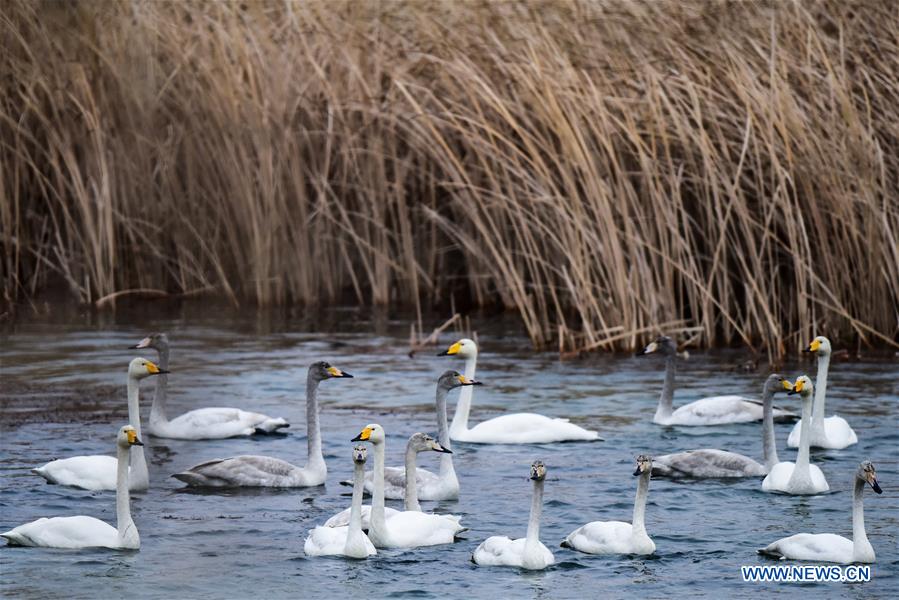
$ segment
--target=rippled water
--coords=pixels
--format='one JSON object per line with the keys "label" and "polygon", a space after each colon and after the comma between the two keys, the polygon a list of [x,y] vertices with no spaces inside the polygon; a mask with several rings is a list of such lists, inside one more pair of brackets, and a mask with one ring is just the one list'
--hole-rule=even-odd
{"label": "rippled water", "polygon": [[[349,504],[348,489],[337,483],[351,475],[350,440],[367,422],[380,422],[388,432],[388,464],[400,464],[406,437],[417,431],[437,431],[432,410],[435,378],[446,368],[462,369],[461,362],[424,352],[408,358],[407,321],[368,321],[350,313],[338,313],[326,322],[210,314],[157,319],[151,309],[113,318],[19,323],[5,334],[0,352],[5,410],[0,448],[0,528],[4,530],[39,517],[87,514],[115,523],[114,492],[95,493],[47,484],[28,470],[56,457],[113,452],[115,430],[125,422],[124,372],[135,351],[124,350],[152,330],[168,330],[173,344],[169,400],[170,416],[201,406],[235,406],[286,417],[293,423],[287,436],[193,442],[144,437],[149,449],[151,490],[133,495],[132,511],[143,541],[140,552],[0,548],[0,594],[6,597],[351,597],[583,597],[753,596],[757,591],[894,598],[899,582],[899,477],[897,427],[899,392],[896,361],[834,362],[830,371],[828,410],[847,417],[861,442],[843,451],[812,452],[833,487],[830,494],[808,497],[764,494],[759,480],[687,482],[652,480],[646,521],[658,551],[649,558],[590,556],[557,547],[567,532],[590,520],[630,520],[635,485],[633,456],[716,446],[762,458],[759,425],[667,429],[651,423],[662,380],[661,360],[606,354],[561,363],[555,354],[533,354],[526,339],[496,323],[480,331],[481,355],[472,423],[508,411],[530,411],[565,417],[601,432],[605,442],[522,446],[453,444],[462,490],[460,501],[425,504],[425,509],[462,514],[468,539],[452,545],[410,550],[383,550],[369,561],[303,557],[305,532]],[[760,585],[742,583],[739,566],[772,563],[756,556],[755,549],[780,537],[801,531],[850,534],[851,481],[857,464],[867,457],[875,462],[884,494],[866,493],[866,525],[878,558],[870,584]],[[323,358],[356,375],[355,379],[324,382],[320,391],[325,456],[330,470],[326,487],[290,490],[188,491],[170,475],[204,460],[236,454],[270,454],[301,465],[305,462],[304,380],[307,364]],[[527,466],[538,457],[549,467],[541,539],[555,552],[557,565],[542,573],[474,566],[469,560],[472,549],[488,535],[524,536],[530,497]],[[733,371],[748,355],[730,352],[694,355],[680,364],[676,405],[717,393],[759,394],[766,373]],[[96,402],[83,412],[51,410],[60,391],[60,402]],[[781,460],[793,460],[794,452],[784,448],[789,425],[777,425]],[[815,371],[812,362],[785,365],[787,376]],[[144,419],[148,415],[153,383],[142,384]],[[436,470],[439,455],[422,455],[419,464]],[[25,418],[33,404],[51,407]],[[782,397],[778,402],[798,406],[798,400]],[[334,328],[344,333],[309,333]]]}

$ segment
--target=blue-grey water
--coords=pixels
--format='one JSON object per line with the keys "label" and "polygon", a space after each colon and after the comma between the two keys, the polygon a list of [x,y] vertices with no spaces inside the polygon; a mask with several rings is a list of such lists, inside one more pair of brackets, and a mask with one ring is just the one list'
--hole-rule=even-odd
{"label": "blue-grey water", "polygon": [[[833,362],[828,387],[828,412],[844,415],[858,434],[859,443],[841,451],[813,451],[812,459],[826,474],[832,493],[811,497],[765,494],[758,479],[731,481],[651,482],[646,522],[658,551],[649,557],[587,555],[557,547],[567,532],[591,520],[630,520],[635,485],[634,456],[713,446],[761,458],[760,426],[754,424],[695,428],[664,428],[651,423],[662,380],[661,359],[602,354],[561,362],[555,353],[536,353],[515,329],[495,323],[481,328],[478,378],[487,385],[476,389],[471,423],[507,412],[531,411],[565,418],[601,432],[605,442],[514,446],[453,444],[462,491],[459,501],[424,504],[424,509],[461,515],[469,530],[457,544],[407,550],[384,550],[368,561],[304,557],[303,543],[308,530],[349,505],[349,489],[337,483],[351,475],[351,440],[366,423],[379,422],[388,432],[388,464],[400,464],[406,437],[417,431],[437,432],[433,410],[434,381],[447,368],[463,369],[461,361],[433,355],[457,337],[445,332],[438,345],[408,357],[408,321],[383,319],[372,322],[349,311],[325,320],[269,319],[228,314],[157,316],[152,306],[124,317],[38,317],[7,326],[1,347],[3,417],[0,435],[0,531],[44,516],[91,515],[115,523],[114,492],[91,492],[49,484],[29,470],[53,458],[113,452],[115,432],[126,420],[125,371],[136,351],[124,349],[155,329],[169,332],[172,346],[168,416],[202,406],[234,406],[289,418],[288,435],[214,441],[178,441],[144,436],[150,459],[151,490],[132,495],[132,512],[143,542],[139,552],[0,547],[0,596],[29,598],[470,597],[582,598],[589,597],[748,597],[763,593],[894,598],[899,587],[899,439],[897,433],[899,386],[895,357]],[[851,486],[855,468],[863,458],[874,461],[884,494],[865,493],[865,525],[878,557],[869,584],[754,584],[741,582],[740,565],[775,564],[756,555],[756,549],[780,537],[800,532],[831,532],[851,537]],[[356,375],[355,379],[323,382],[320,392],[324,449],[329,472],[326,486],[284,490],[189,491],[170,475],[205,460],[239,454],[267,454],[301,465],[305,462],[304,384],[307,365],[322,358]],[[479,542],[493,534],[524,537],[530,499],[529,464],[538,457],[547,463],[548,473],[541,539],[555,552],[557,564],[544,572],[477,567],[468,559]],[[715,393],[758,395],[767,370],[735,371],[748,352],[695,353],[680,362],[676,406]],[[814,363],[797,359],[783,367],[785,375],[814,374]],[[790,425],[778,424],[780,460],[795,458],[785,441]],[[142,411],[145,424],[155,383],[142,383]],[[419,465],[437,469],[438,454],[420,456]],[[778,397],[778,402],[798,409],[798,398]],[[458,392],[450,393],[451,412]]]}

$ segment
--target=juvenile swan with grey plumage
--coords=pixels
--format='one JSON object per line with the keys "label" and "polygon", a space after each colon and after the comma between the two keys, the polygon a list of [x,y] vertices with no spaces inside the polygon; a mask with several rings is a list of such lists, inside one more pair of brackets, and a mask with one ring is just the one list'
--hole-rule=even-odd
{"label": "juvenile swan with grey plumage", "polygon": [[205,462],[172,476],[192,486],[223,487],[308,487],[322,485],[326,481],[327,470],[322,451],[317,395],[319,383],[327,379],[353,377],[326,362],[321,361],[311,364],[308,370],[306,391],[307,443],[307,464],[303,469],[283,460],[266,456],[246,455]]}
{"label": "juvenile swan with grey plumage", "polygon": [[646,532],[644,518],[650,477],[653,470],[653,459],[647,455],[639,455],[636,460],[636,469],[632,475],[639,477],[634,505],[632,522],[608,521],[596,521],[588,523],[569,534],[562,543],[561,546],[592,554],[629,554],[648,555],[655,551],[656,546]]}
{"label": "juvenile swan with grey plumage", "polygon": [[[212,407],[192,410],[169,421],[166,414],[167,386],[167,378],[164,374],[158,380],[150,416],[148,430],[151,435],[164,438],[193,440],[218,439],[274,432],[281,428],[289,427],[288,422],[282,418],[273,418],[266,415],[233,408]],[[147,337],[131,348],[138,349],[152,348],[158,352],[159,364],[162,369],[168,369],[169,355],[169,342],[165,333],[156,333]]]}
{"label": "juvenile swan with grey plumage", "polygon": [[[602,440],[596,431],[591,431],[570,423],[568,419],[547,417],[539,414],[529,413],[519,413],[503,415],[480,423],[468,429],[468,420],[474,388],[466,387],[461,392],[449,433],[450,440],[472,443],[513,444],[530,444],[569,441],[593,441]],[[469,339],[463,339],[456,342],[438,356],[456,356],[465,358],[465,378],[474,379],[478,353],[477,343]]]}
{"label": "juvenile swan with grey plumage", "polygon": [[875,467],[869,460],[860,464],[855,474],[852,510],[852,522],[853,534],[851,540],[835,534],[813,534],[803,533],[780,539],[764,548],[758,550],[759,554],[781,559],[804,560],[819,562],[852,563],[875,563],[875,553],[867,537],[864,523],[863,498],[865,483],[869,484],[876,494],[881,494],[882,490],[877,481]]}
{"label": "juvenile swan with grey plumage", "polygon": [[763,390],[763,453],[765,464],[761,464],[751,458],[741,454],[717,449],[701,449],[670,454],[657,457],[653,460],[653,475],[674,478],[717,478],[760,477],[765,476],[774,465],[778,463],[773,418],[773,397],[775,393],[792,389],[792,385],[779,374],[772,374],[767,378]]}
{"label": "juvenile swan with grey plumage", "polygon": [[[653,420],[660,425],[692,426],[715,425],[758,421],[763,419],[763,408],[760,402],[737,395],[728,395],[703,398],[674,410],[673,405],[677,350],[674,342],[669,336],[660,336],[644,348],[638,355],[643,355],[659,352],[665,356],[666,366],[664,383],[656,413]],[[773,416],[775,420],[787,420],[795,418],[794,414],[774,406]]]}

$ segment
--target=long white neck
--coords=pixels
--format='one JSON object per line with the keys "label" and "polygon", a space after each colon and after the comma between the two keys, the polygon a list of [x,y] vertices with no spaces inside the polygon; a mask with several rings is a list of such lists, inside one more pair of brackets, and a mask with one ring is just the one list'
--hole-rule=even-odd
{"label": "long white neck", "polygon": [[810,479],[809,466],[810,443],[811,431],[812,399],[808,393],[801,396],[802,405],[800,431],[800,436],[798,453],[794,469],[794,474],[803,475]]}
{"label": "long white neck", "polygon": [[[436,407],[438,426],[438,442],[444,447],[451,450],[451,446],[450,435],[447,428],[447,390],[438,385],[436,393]],[[454,468],[452,454],[448,453],[442,453],[440,459],[440,478],[454,482],[453,485],[458,486],[458,481]],[[461,393],[464,394],[466,390],[470,390],[471,386],[463,386]]]}
{"label": "long white neck", "polygon": [[635,533],[641,533],[646,534],[644,518],[645,514],[645,510],[648,494],[649,482],[651,473],[651,469],[643,473],[639,476],[634,506],[632,522],[632,528]]}
{"label": "long white neck", "polygon": [[421,512],[421,508],[417,496],[416,473],[416,464],[417,452],[409,444],[406,449],[405,458],[405,510]]}
{"label": "long white neck", "polygon": [[[130,464],[132,470],[130,476],[136,489],[146,489],[149,484],[149,475],[143,446],[131,446],[129,463],[127,450],[125,464]],[[127,380],[129,424],[135,429],[138,439],[141,437],[139,398],[139,380],[129,374]]]}
{"label": "long white neck", "polygon": [[813,410],[813,430],[823,436],[825,412],[825,402],[826,390],[830,359],[830,353],[825,353],[818,356],[818,370],[815,383],[815,392]]}
{"label": "long white neck", "polygon": [[853,497],[852,519],[853,531],[853,560],[856,561],[866,557],[868,561],[873,561],[874,557],[873,549],[867,537],[864,522],[863,495],[865,483],[863,480],[856,478]]}
{"label": "long white neck", "polygon": [[777,454],[773,414],[773,400],[774,392],[766,385],[763,392],[763,454],[766,470],[770,472],[774,465],[779,462]]}
{"label": "long white neck", "polygon": [[655,416],[655,420],[665,419],[671,416],[673,411],[673,394],[675,382],[676,360],[676,352],[666,356],[665,373],[665,378],[659,402]]}
{"label": "long white neck", "polygon": [[348,531],[348,545],[351,538],[362,535],[362,503],[364,488],[364,462],[354,462],[354,469],[353,489],[350,516]]}
{"label": "long white neck", "polygon": [[534,488],[529,520],[526,536],[525,553],[528,547],[539,543],[540,522],[542,510],[542,505],[544,485],[544,480],[534,480]]}
{"label": "long white neck", "polygon": [[[468,430],[468,422],[472,399],[474,386],[464,386],[461,390],[452,422],[450,432],[453,437],[458,437]],[[466,357],[464,372],[465,377],[469,379],[474,379],[476,370],[477,355]],[[443,439],[439,442],[443,445]]]}
{"label": "long white neck", "polygon": [[117,445],[117,469],[116,492],[116,509],[118,540],[123,547],[139,547],[139,536],[130,513],[129,470],[128,462],[129,448]]}
{"label": "long white neck", "polygon": [[[154,398],[152,403],[150,417],[151,429],[155,430],[156,424],[163,424],[169,422],[166,413],[167,389],[167,382],[168,374],[163,373],[156,376],[156,382]],[[162,370],[168,370],[169,364],[169,350],[167,346],[157,350],[159,366]]]}
{"label": "long white neck", "polygon": [[319,411],[317,397],[319,382],[311,373],[307,376],[306,395],[307,441],[307,463],[306,468],[324,474],[327,472],[322,450],[319,421]]}
{"label": "long white neck", "polygon": [[385,505],[385,485],[384,481],[385,457],[385,442],[373,444],[374,448],[374,463],[373,467],[374,487],[372,497],[372,505],[370,523],[370,537],[380,540],[386,532]]}

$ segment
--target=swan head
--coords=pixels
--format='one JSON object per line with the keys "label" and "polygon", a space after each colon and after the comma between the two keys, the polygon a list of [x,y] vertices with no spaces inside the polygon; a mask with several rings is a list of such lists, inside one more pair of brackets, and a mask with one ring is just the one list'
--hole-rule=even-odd
{"label": "swan head", "polygon": [[472,340],[467,338],[463,338],[450,345],[448,349],[438,354],[438,356],[457,356],[463,358],[476,358],[478,354],[478,348],[476,343]]}
{"label": "swan head", "polygon": [[864,461],[860,465],[855,476],[860,480],[866,482],[871,486],[875,493],[880,494],[882,493],[882,489],[878,483],[876,477],[876,471],[872,462],[868,461]]}
{"label": "swan head", "polygon": [[652,467],[652,461],[651,456],[642,454],[636,457],[636,468],[633,474],[634,476],[638,476],[642,475],[646,473],[651,473]]}
{"label": "swan head", "polygon": [[367,447],[361,444],[359,444],[353,447],[353,459],[354,463],[359,464],[364,464],[367,459]]}
{"label": "swan head", "polygon": [[438,387],[446,390],[450,390],[460,386],[482,385],[482,383],[468,378],[456,371],[452,370],[448,370],[441,375],[438,380]]}
{"label": "swan head", "polygon": [[168,370],[159,368],[156,364],[149,360],[139,357],[134,359],[129,363],[128,376],[137,379],[142,379],[154,375],[169,373]]}
{"label": "swan head", "polygon": [[142,446],[144,445],[138,437],[137,434],[136,429],[130,425],[127,425],[120,428],[117,438],[117,445],[123,448],[127,448],[131,446]]}
{"label": "swan head", "polygon": [[831,344],[828,338],[821,336],[816,336],[802,352],[812,352],[817,353],[820,355],[831,355]]}
{"label": "swan head", "polygon": [[660,352],[666,356],[676,354],[677,346],[673,339],[669,336],[661,335],[651,342],[641,351],[637,353],[637,356]]}
{"label": "swan head", "polygon": [[793,384],[781,374],[773,373],[767,378],[765,383],[764,390],[766,392],[774,393],[786,391],[791,391],[793,387]]}
{"label": "swan head", "polygon": [[354,376],[331,365],[325,361],[319,361],[310,365],[308,373],[310,377],[316,380],[321,381],[333,378],[352,378]]}
{"label": "swan head", "polygon": [[415,433],[410,438],[408,442],[407,448],[415,451],[416,453],[424,451],[431,451],[452,454],[452,451],[444,447],[428,434],[422,433]]}
{"label": "swan head", "polygon": [[146,337],[136,344],[128,348],[130,349],[153,349],[158,351],[167,350],[169,346],[167,335],[161,332],[159,333],[153,333]]}
{"label": "swan head", "polygon": [[544,481],[546,474],[546,468],[544,462],[540,460],[537,460],[532,463],[530,470],[530,479],[534,481]]}
{"label": "swan head", "polygon": [[363,428],[363,430],[355,437],[351,441],[357,442],[360,441],[365,441],[376,444],[384,443],[386,436],[384,429],[378,424],[369,424]]}
{"label": "swan head", "polygon": [[811,379],[806,375],[802,375],[796,379],[789,392],[788,395],[800,394],[803,398],[811,396],[814,389]]}

